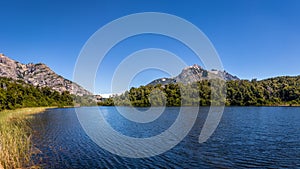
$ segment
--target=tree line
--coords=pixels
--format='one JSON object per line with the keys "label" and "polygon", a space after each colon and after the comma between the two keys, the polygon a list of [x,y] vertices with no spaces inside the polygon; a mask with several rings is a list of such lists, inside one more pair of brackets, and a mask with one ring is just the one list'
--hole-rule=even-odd
{"label": "tree line", "polygon": [[49,106],[58,106],[60,107],[73,105],[73,96],[67,91],[60,93],[56,91],[52,90],[48,87],[36,87],[19,80],[18,81],[7,78],[1,77],[0,80],[0,110],[7,109],[13,109],[26,107]]}
{"label": "tree line", "polygon": [[281,105],[290,106],[294,105],[295,106],[300,105],[300,76],[292,77],[285,76],[283,77],[279,77],[258,81],[254,79],[250,81],[248,80],[238,80],[223,82],[217,79],[205,80],[200,81],[186,85],[180,84],[157,85],[153,86],[149,85],[136,88],[132,87],[130,90],[119,95],[115,95],[98,103],[98,105],[105,106],[128,106],[130,105],[139,107],[156,106],[195,106],[199,105],[200,106],[219,105],[224,104],[227,106],[277,106]]}

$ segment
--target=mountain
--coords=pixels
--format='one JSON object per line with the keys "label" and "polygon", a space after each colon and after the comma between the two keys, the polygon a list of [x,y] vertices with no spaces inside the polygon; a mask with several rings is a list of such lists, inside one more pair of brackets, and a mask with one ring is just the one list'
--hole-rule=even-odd
{"label": "mountain", "polygon": [[227,81],[234,80],[238,80],[240,79],[236,76],[234,76],[225,71],[213,70],[209,71],[204,69],[200,66],[196,64],[195,65],[184,68],[181,73],[177,76],[172,78],[163,78],[157,79],[148,84],[149,85],[153,85],[160,84],[164,85],[168,84],[177,83],[189,84],[190,83],[207,79],[218,78],[222,78],[226,80]]}
{"label": "mountain", "polygon": [[4,77],[11,78],[17,80],[21,80],[25,82],[26,83],[41,87],[48,87],[61,93],[64,91],[68,91],[72,94],[80,96],[87,95],[92,95],[92,93],[75,83],[57,74],[53,71],[46,65],[42,63],[35,64],[31,63],[27,64],[23,64],[12,59],[11,59],[3,54],[0,54],[0,77]]}

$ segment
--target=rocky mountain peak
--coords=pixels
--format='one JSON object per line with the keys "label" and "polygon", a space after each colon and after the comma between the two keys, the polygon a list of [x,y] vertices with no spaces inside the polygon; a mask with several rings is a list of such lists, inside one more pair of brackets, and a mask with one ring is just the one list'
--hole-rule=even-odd
{"label": "rocky mountain peak", "polygon": [[64,78],[53,71],[46,65],[42,63],[35,64],[33,63],[23,64],[11,59],[3,54],[0,54],[0,77],[4,77],[11,78],[17,80],[21,80],[25,82],[26,83],[41,87],[50,87],[50,88],[59,92],[68,91],[72,94],[81,96],[86,95],[92,95],[92,93],[86,90],[82,87],[75,83],[69,80]]}
{"label": "rocky mountain peak", "polygon": [[153,85],[160,84],[164,85],[174,83],[179,83],[188,84],[194,82],[200,81],[202,80],[215,78],[219,78],[223,79],[227,81],[232,80],[239,80],[239,78],[230,74],[225,71],[216,70],[214,69],[209,71],[196,64],[184,68],[180,74],[175,77],[169,78],[165,78],[157,79],[148,84],[149,85]]}

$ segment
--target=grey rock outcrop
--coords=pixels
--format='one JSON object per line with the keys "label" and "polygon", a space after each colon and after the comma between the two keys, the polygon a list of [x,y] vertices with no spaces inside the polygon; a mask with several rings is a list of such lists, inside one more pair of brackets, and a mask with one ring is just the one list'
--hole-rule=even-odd
{"label": "grey rock outcrop", "polygon": [[88,91],[79,85],[57,74],[53,71],[46,65],[42,63],[35,64],[31,63],[27,64],[23,64],[12,59],[11,59],[3,54],[0,54],[0,77],[4,77],[11,78],[17,80],[21,80],[25,82],[26,83],[41,87],[50,87],[50,88],[59,92],[68,91],[72,94],[80,96],[87,95],[92,95],[92,93]]}
{"label": "grey rock outcrop", "polygon": [[187,84],[207,79],[211,79],[218,78],[223,79],[227,81],[232,80],[239,80],[239,78],[230,74],[229,73],[225,71],[213,70],[209,71],[204,69],[200,66],[196,64],[195,65],[184,68],[181,73],[177,76],[172,78],[163,78],[157,79],[148,84],[149,85],[153,85],[160,84],[164,85],[169,84],[180,83]]}

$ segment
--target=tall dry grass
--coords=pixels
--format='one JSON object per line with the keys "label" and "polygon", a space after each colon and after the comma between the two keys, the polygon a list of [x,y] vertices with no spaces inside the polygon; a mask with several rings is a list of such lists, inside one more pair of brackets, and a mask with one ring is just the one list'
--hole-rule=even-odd
{"label": "tall dry grass", "polygon": [[14,168],[28,168],[37,167],[31,160],[32,152],[32,148],[33,150],[31,139],[33,130],[30,127],[30,121],[32,118],[31,114],[37,113],[45,111],[46,108],[22,108],[24,109],[10,110],[5,110],[0,112],[0,167],[7,169]]}

